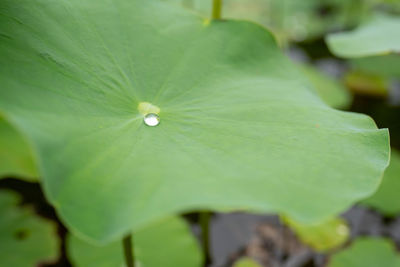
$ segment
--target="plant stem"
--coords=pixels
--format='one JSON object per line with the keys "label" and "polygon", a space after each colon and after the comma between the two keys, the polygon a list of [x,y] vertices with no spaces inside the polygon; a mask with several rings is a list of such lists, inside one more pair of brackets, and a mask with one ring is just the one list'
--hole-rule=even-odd
{"label": "plant stem", "polygon": [[209,229],[209,225],[211,216],[211,212],[203,211],[205,212],[200,212],[199,217],[200,224],[201,228],[201,233],[202,247],[205,258],[205,261],[206,265],[210,264],[211,262],[210,249],[210,242],[209,238],[210,236]]}
{"label": "plant stem", "polygon": [[222,4],[223,0],[213,0],[212,18],[213,19],[221,19],[222,8]]}
{"label": "plant stem", "polygon": [[123,244],[124,250],[125,262],[127,267],[135,267],[134,254],[134,252],[132,242],[132,234],[129,234],[123,238]]}

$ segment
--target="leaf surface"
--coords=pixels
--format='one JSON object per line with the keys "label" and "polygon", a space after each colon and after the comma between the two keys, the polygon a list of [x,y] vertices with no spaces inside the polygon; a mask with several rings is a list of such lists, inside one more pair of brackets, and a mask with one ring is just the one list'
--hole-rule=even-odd
{"label": "leaf surface", "polygon": [[[251,23],[236,21],[206,21],[180,8],[157,1],[131,0],[61,1],[41,0],[3,0],[0,4],[0,82],[0,109],[5,110],[35,145],[42,170],[45,191],[63,219],[73,231],[100,242],[113,241],[131,230],[136,231],[152,221],[173,213],[191,210],[245,209],[262,212],[282,212],[299,221],[306,222],[326,219],[343,210],[356,201],[369,195],[375,190],[389,159],[388,130],[378,130],[372,119],[364,115],[342,112],[327,107],[311,89],[309,83],[277,47],[271,34],[263,28]],[[142,118],[148,110],[157,113],[161,121],[157,127],[145,126]]]}

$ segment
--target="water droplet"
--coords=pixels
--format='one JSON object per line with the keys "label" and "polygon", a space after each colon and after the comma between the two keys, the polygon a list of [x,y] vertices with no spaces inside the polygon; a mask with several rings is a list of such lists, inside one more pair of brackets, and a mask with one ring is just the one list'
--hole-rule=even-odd
{"label": "water droplet", "polygon": [[160,119],[158,115],[153,113],[149,113],[144,116],[144,123],[149,126],[156,126],[160,123]]}

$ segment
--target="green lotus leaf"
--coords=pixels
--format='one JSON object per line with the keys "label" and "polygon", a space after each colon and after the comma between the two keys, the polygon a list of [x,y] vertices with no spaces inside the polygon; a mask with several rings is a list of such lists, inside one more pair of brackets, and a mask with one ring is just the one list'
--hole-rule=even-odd
{"label": "green lotus leaf", "polygon": [[284,222],[293,230],[301,241],[317,251],[324,252],[335,249],[342,245],[348,240],[350,231],[348,226],[346,222],[342,219],[338,217],[333,218],[318,224],[310,224],[310,225],[299,223],[287,217],[283,217]]}
{"label": "green lotus leaf", "polygon": [[400,78],[400,56],[395,54],[392,54],[384,56],[378,56],[358,58],[351,59],[350,63],[351,69],[346,75],[345,78],[346,85],[356,94],[368,95],[376,97],[387,97],[390,93],[391,89],[393,86],[393,81]]}
{"label": "green lotus leaf", "polygon": [[[5,111],[35,146],[41,168],[46,195],[72,231],[98,242],[108,242],[118,239],[129,231],[136,231],[153,221],[168,215],[190,210],[227,210],[242,209],[260,212],[281,212],[301,222],[312,222],[326,219],[373,193],[388,162],[389,143],[387,130],[378,130],[372,119],[363,115],[334,110],[322,102],[296,67],[280,51],[270,33],[255,24],[237,21],[206,21],[179,7],[157,1],[133,0],[103,0],[89,1],[67,0],[3,0],[0,4],[0,82],[0,109]],[[153,127],[146,125],[143,119],[150,114],[161,122]]]}
{"label": "green lotus leaf", "polygon": [[381,238],[358,238],[350,247],[332,256],[331,260],[328,264],[328,267],[375,267],[379,266],[392,267],[400,267],[400,257],[396,250],[394,245],[391,241]]}
{"label": "green lotus leaf", "polygon": [[351,105],[352,97],[343,84],[331,77],[317,70],[315,67],[307,65],[299,65],[301,69],[309,80],[318,94],[322,99],[326,103],[330,106],[336,108],[343,109],[347,108]]}
{"label": "green lotus leaf", "polygon": [[392,150],[391,157],[390,165],[385,172],[382,182],[376,193],[362,202],[363,203],[371,207],[375,208],[384,214],[388,216],[397,216],[400,212],[400,198],[399,194],[400,190],[400,154],[397,150]]}
{"label": "green lotus leaf", "polygon": [[346,58],[371,56],[378,55],[382,55],[390,53],[396,53],[400,52],[400,17],[379,14],[374,16],[366,23],[353,31],[340,33],[336,33],[328,35],[326,40],[330,49],[335,55]]}
{"label": "green lotus leaf", "polygon": [[39,266],[40,263],[49,263],[55,261],[58,255],[59,240],[58,242],[56,225],[35,215],[32,209],[18,206],[20,201],[18,195],[8,191],[0,190],[0,266],[11,266],[26,267]]}
{"label": "green lotus leaf", "polygon": [[[151,225],[137,232],[133,237],[135,259],[138,266],[147,267],[174,267],[178,266],[193,267],[197,267],[202,266],[202,254],[199,248],[197,241],[192,234],[187,224],[181,219],[177,217],[170,217]],[[97,267],[124,266],[124,259],[122,242],[116,242],[103,246],[93,245],[73,235],[68,237],[67,242],[67,246],[69,257],[76,267]]]}
{"label": "green lotus leaf", "polygon": [[232,266],[235,267],[260,267],[261,265],[254,260],[250,258],[244,257],[235,262],[236,263]]}
{"label": "green lotus leaf", "polygon": [[8,122],[0,115],[0,179],[9,176],[13,176],[32,181],[38,177],[38,173],[33,159],[33,155],[29,145],[21,134]]}
{"label": "green lotus leaf", "polygon": [[354,71],[361,72],[368,74],[378,75],[383,77],[390,78],[395,78],[400,79],[400,55],[391,54],[384,56],[378,56],[352,59],[350,62],[351,63],[351,67]]}
{"label": "green lotus leaf", "polygon": [[390,88],[390,81],[382,76],[363,72],[354,71],[350,71],[345,75],[344,80],[346,85],[349,89],[351,91],[355,94],[360,95],[367,95],[375,97],[385,98],[388,96]]}

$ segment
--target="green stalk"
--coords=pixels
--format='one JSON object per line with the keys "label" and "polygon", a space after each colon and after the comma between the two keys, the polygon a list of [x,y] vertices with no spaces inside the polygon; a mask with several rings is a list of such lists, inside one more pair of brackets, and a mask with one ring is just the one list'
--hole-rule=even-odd
{"label": "green stalk", "polygon": [[125,262],[127,267],[135,267],[134,252],[132,242],[132,236],[133,235],[129,234],[123,238],[123,246],[124,250]]}
{"label": "green stalk", "polygon": [[222,7],[222,1],[224,0],[213,0],[212,17],[212,19],[219,20],[217,19],[221,19]]}
{"label": "green stalk", "polygon": [[209,237],[210,239],[209,225],[210,223],[211,213],[206,211],[204,212],[200,212],[199,217],[200,224],[201,228],[201,235],[202,247],[205,258],[205,261],[206,265],[210,264],[211,262],[210,249],[210,242]]}

